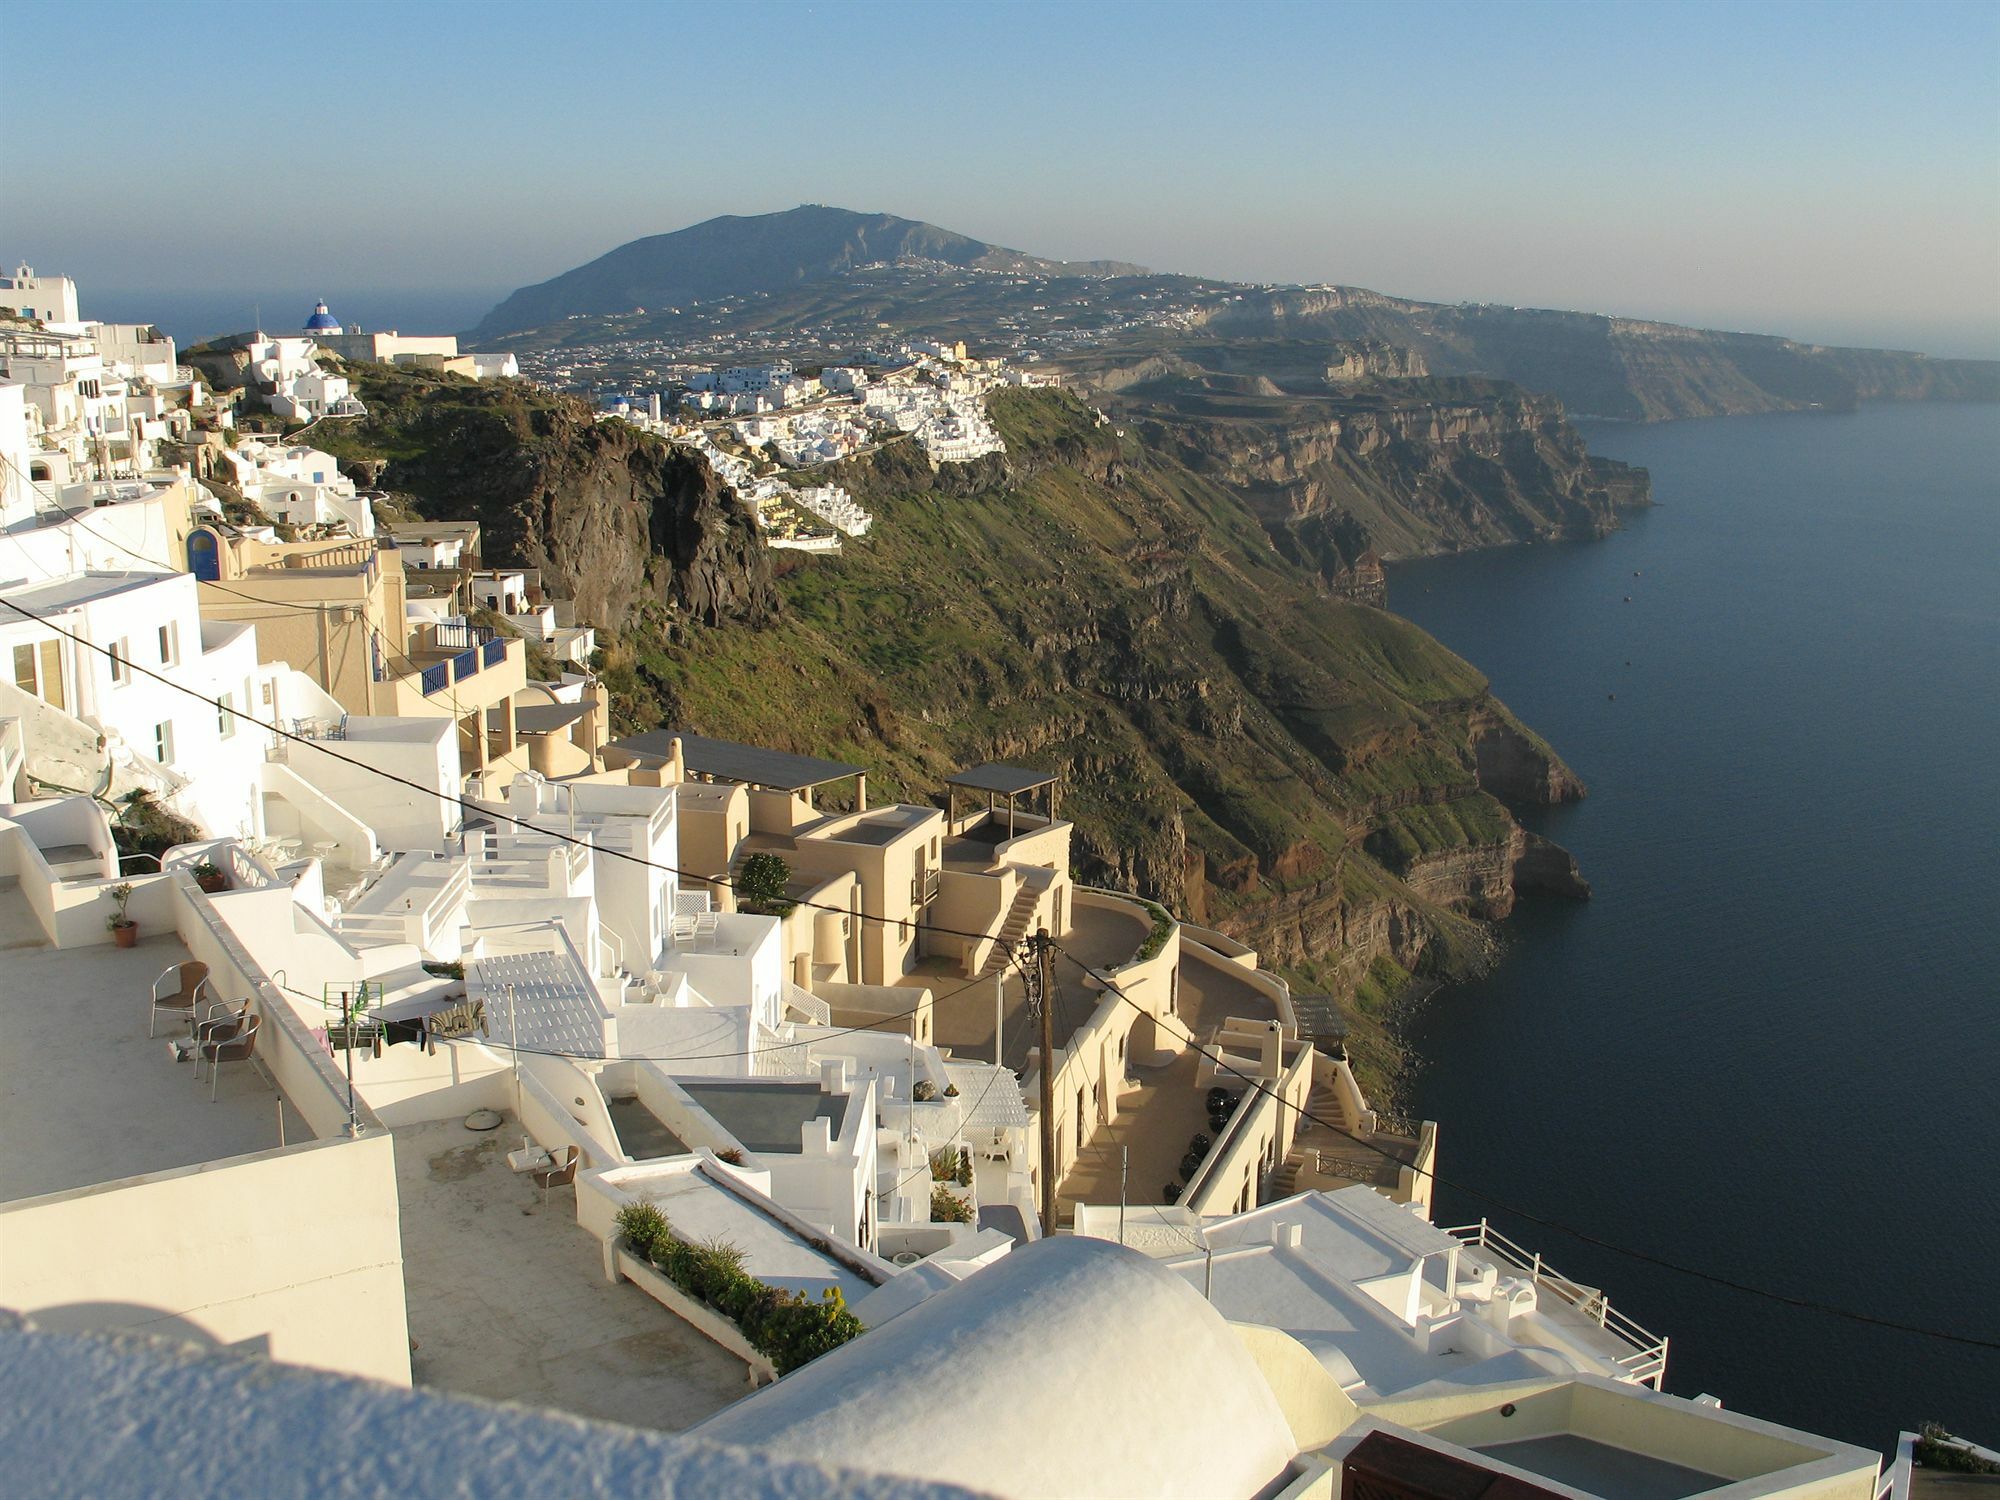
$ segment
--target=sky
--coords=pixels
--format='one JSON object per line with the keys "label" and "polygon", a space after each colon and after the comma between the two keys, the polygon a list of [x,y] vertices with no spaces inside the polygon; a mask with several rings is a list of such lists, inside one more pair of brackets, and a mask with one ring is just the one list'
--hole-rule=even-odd
{"label": "sky", "polygon": [[1115,259],[1240,281],[1339,282],[1412,297],[1584,309],[1809,338],[2000,358],[2000,3],[1461,4],[813,3],[377,3],[258,5],[188,0],[176,5],[17,6],[7,20],[8,79],[0,94],[0,257],[77,277],[87,315],[143,318],[150,303],[343,297],[352,320],[467,326],[512,287],[545,279],[641,235],[809,202],[908,216],[1044,256]]}

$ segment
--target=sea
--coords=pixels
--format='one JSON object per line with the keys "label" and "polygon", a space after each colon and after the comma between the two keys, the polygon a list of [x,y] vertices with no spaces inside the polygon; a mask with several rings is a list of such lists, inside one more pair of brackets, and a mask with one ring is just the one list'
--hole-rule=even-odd
{"label": "sea", "polygon": [[1593,451],[1649,468],[1657,504],[1602,541],[1490,550],[1393,566],[1389,604],[1471,661],[1588,783],[1588,799],[1525,820],[1574,852],[1595,893],[1589,903],[1530,897],[1504,926],[1503,956],[1488,978],[1444,988],[1415,1012],[1406,1035],[1421,1062],[1411,1103],[1440,1126],[1439,1223],[1491,1222],[1569,1277],[1607,1290],[1613,1306],[1669,1340],[1669,1390],[1878,1449],[1928,1419],[1988,1445],[2000,1444],[2000,1039],[2000,407],[1913,404],[1650,425],[1580,423]]}
{"label": "sea", "polygon": [[216,290],[204,288],[140,289],[87,285],[83,289],[84,315],[102,321],[147,323],[157,326],[183,348],[213,337],[261,328],[272,335],[300,331],[318,301],[326,300],[332,313],[350,327],[415,334],[459,333],[476,325],[511,289],[503,286],[472,286],[443,289],[405,289],[359,288],[337,283],[331,286],[255,284]]}

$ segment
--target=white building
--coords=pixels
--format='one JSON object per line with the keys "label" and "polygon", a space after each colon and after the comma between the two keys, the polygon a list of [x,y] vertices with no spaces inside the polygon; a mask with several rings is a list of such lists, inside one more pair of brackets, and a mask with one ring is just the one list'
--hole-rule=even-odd
{"label": "white building", "polygon": [[38,319],[46,323],[74,324],[80,319],[77,284],[66,276],[38,276],[30,266],[22,262],[10,276],[0,276],[0,308],[10,308],[21,317]]}
{"label": "white building", "polygon": [[308,446],[247,439],[232,448],[218,449],[218,456],[229,469],[231,481],[244,497],[274,520],[297,526],[342,526],[355,538],[365,539],[376,535],[372,504],[340,470],[333,454]]}
{"label": "white building", "polygon": [[[172,799],[213,835],[249,835],[263,831],[256,787],[270,735],[235,711],[262,718],[269,712],[267,691],[275,670],[257,661],[254,625],[202,621],[192,575],[151,572],[86,572],[48,582],[16,584],[0,590],[0,598],[37,619],[0,606],[0,655],[11,671],[0,698],[28,722],[31,771],[39,760],[52,787],[85,793],[123,767],[165,800]],[[94,778],[88,785],[70,784],[74,774]]]}

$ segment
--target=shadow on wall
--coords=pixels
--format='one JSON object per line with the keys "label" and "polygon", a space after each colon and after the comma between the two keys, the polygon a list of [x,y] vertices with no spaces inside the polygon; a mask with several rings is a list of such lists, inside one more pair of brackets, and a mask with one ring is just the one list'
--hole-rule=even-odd
{"label": "shadow on wall", "polygon": [[271,1352],[269,1334],[260,1334],[227,1344],[186,1318],[161,1307],[126,1302],[100,1301],[57,1304],[35,1309],[30,1316],[39,1330],[58,1333],[125,1333],[173,1340],[202,1349],[269,1357]]}

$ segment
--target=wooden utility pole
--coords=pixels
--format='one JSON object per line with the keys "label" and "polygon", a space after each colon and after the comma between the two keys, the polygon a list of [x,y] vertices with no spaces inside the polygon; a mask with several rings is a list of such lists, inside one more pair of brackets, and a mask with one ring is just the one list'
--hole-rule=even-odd
{"label": "wooden utility pole", "polygon": [[1055,1061],[1053,999],[1051,979],[1053,946],[1045,928],[1039,928],[1029,944],[1035,958],[1030,997],[1031,1004],[1039,1013],[1040,1035],[1040,1132],[1041,1182],[1040,1187],[1042,1234],[1047,1237],[1056,1232],[1056,1150]]}

